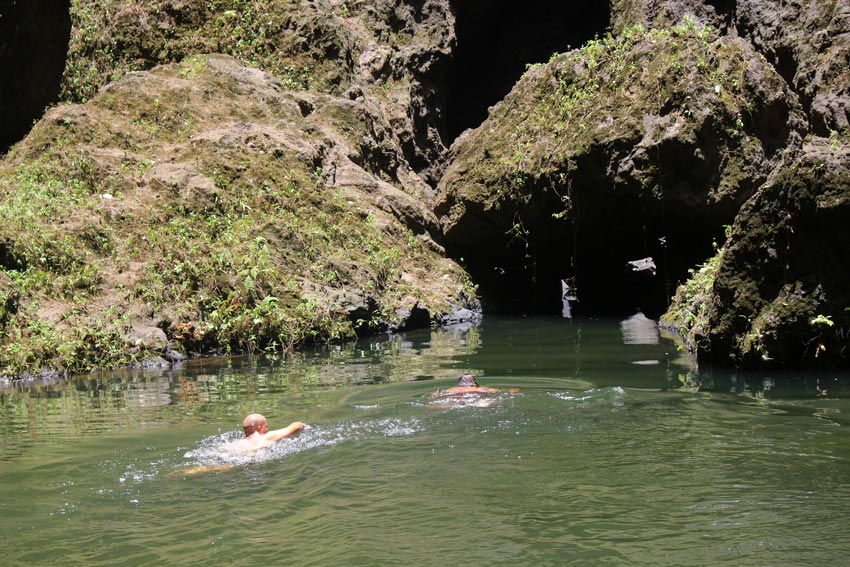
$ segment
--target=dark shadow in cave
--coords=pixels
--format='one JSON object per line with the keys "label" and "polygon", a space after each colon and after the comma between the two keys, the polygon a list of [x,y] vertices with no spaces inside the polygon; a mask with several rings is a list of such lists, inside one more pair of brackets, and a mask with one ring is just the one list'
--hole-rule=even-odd
{"label": "dark shadow in cave", "polygon": [[[465,266],[477,283],[485,312],[516,316],[525,315],[554,316],[562,314],[562,279],[566,280],[579,300],[571,304],[572,316],[599,316],[628,317],[639,310],[649,317],[656,318],[666,310],[677,286],[688,278],[688,271],[713,255],[712,242],[723,243],[723,224],[731,222],[735,211],[702,210],[698,215],[691,209],[677,211],[671,203],[666,204],[634,194],[600,187],[578,195],[578,220],[554,220],[551,215],[559,209],[556,201],[537,209],[542,212],[525,224],[534,229],[525,240],[512,238],[506,232],[503,239],[491,238],[488,245],[476,244],[467,248],[456,244],[449,250],[453,257],[462,258]],[[628,263],[651,257],[656,270],[635,271]]]}
{"label": "dark shadow in cave", "polygon": [[487,116],[487,109],[505,97],[524,72],[528,64],[547,62],[553,53],[560,53],[579,46],[608,29],[610,21],[610,8],[607,2],[596,0],[580,0],[568,2],[554,2],[550,0],[527,0],[520,2],[505,0],[453,0],[452,5],[455,12],[457,44],[448,78],[449,84],[449,96],[446,106],[446,117],[448,140],[454,140],[464,129],[478,127]]}
{"label": "dark shadow in cave", "polygon": [[46,106],[57,101],[66,60],[71,28],[68,0],[0,0],[0,153],[5,153],[9,147],[24,137],[32,126],[33,122],[41,117]]}

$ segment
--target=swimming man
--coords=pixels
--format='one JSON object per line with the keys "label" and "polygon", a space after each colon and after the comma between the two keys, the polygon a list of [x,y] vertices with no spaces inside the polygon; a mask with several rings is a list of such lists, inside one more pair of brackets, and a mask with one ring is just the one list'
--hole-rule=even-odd
{"label": "swimming man", "polygon": [[432,393],[432,396],[447,396],[486,393],[495,393],[501,391],[498,389],[485,387],[480,385],[472,374],[463,374],[458,380],[458,385],[441,391]]}
{"label": "swimming man", "polygon": [[236,443],[240,449],[253,452],[272,445],[280,440],[291,436],[304,428],[304,423],[297,421],[293,422],[284,428],[270,431],[266,419],[263,415],[254,413],[249,415],[244,418],[242,425],[246,437],[237,441]]}
{"label": "swimming man", "polygon": [[[457,386],[438,391],[431,394],[435,399],[431,402],[431,406],[444,408],[477,407],[489,407],[499,402],[499,398],[483,395],[501,392],[501,389],[481,386],[472,374],[464,374],[459,378]],[[510,388],[507,392],[514,393],[519,392],[520,388]]]}
{"label": "swimming man", "polygon": [[[242,426],[246,437],[227,444],[220,449],[223,453],[241,455],[249,454],[270,446],[283,439],[291,436],[304,428],[305,424],[299,421],[293,422],[285,428],[270,431],[265,417],[260,414],[250,414],[244,418]],[[172,472],[167,476],[180,477],[209,472],[220,472],[234,468],[234,464],[223,464],[219,465],[201,465]]]}

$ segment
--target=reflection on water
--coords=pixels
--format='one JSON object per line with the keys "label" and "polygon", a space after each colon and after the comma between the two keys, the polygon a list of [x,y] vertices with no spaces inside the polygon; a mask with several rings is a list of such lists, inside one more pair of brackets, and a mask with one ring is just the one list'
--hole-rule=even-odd
{"label": "reflection on water", "polygon": [[[822,374],[752,374],[687,366],[672,343],[632,317],[628,321],[486,319],[481,328],[450,332],[428,331],[331,347],[274,359],[240,358],[194,361],[177,370],[87,376],[49,384],[26,383],[0,389],[0,535],[5,565],[293,565],[326,567],[360,565],[762,565],[843,564],[850,552],[845,536],[850,492],[850,397],[845,376]],[[228,453],[226,446],[240,437],[241,417],[256,410],[266,415],[274,429],[297,419],[309,424],[302,434],[250,455]],[[432,394],[451,386],[467,371],[501,392],[441,405]],[[187,476],[174,473],[202,465],[212,472]]]}
{"label": "reflection on water", "polygon": [[[525,321],[497,320],[485,322],[489,341],[482,341],[482,328],[425,331],[371,339],[270,358],[240,357],[191,361],[174,370],[151,370],[89,375],[48,382],[26,382],[0,387],[0,439],[8,450],[8,436],[26,434],[35,437],[47,435],[71,436],[166,424],[185,419],[209,421],[233,416],[233,406],[287,394],[296,394],[349,385],[452,379],[464,372],[510,376],[516,374],[587,379],[587,384],[622,386],[634,381],[641,387],[729,392],[758,397],[785,396],[844,397],[849,384],[839,376],[773,372],[769,375],[703,368],[696,370],[680,353],[670,337],[661,338],[655,322],[640,313],[619,322],[619,334],[609,321]],[[624,363],[640,367],[658,366],[625,373]]]}
{"label": "reflection on water", "polygon": [[75,436],[107,430],[130,429],[167,423],[187,417],[214,419],[229,415],[229,403],[345,385],[452,378],[459,372],[449,367],[458,363],[458,357],[475,353],[479,343],[479,328],[468,328],[463,331],[437,331],[370,339],[277,357],[259,358],[240,357],[191,361],[174,370],[143,370],[75,377],[69,380],[36,381],[0,386],[0,400],[4,418],[0,424],[0,433],[54,434]]}
{"label": "reflection on water", "polygon": [[639,344],[652,345],[660,343],[659,329],[656,321],[648,318],[640,311],[634,315],[620,322],[620,326],[623,337],[624,344]]}

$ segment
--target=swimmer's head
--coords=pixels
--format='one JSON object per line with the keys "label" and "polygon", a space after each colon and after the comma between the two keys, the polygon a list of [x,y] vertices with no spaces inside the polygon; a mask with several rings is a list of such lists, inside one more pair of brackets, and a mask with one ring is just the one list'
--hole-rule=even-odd
{"label": "swimmer's head", "polygon": [[465,387],[478,387],[480,386],[472,374],[464,374],[459,378],[458,382],[458,386]]}
{"label": "swimmer's head", "polygon": [[242,425],[246,436],[249,436],[256,432],[263,434],[268,431],[268,427],[266,418],[263,415],[254,413],[249,415],[244,418]]}

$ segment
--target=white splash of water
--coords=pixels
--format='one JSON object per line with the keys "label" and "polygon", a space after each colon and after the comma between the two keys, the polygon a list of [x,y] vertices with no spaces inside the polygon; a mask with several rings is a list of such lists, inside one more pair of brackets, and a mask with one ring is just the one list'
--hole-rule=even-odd
{"label": "white splash of water", "polygon": [[625,391],[622,387],[617,386],[608,388],[587,390],[578,394],[571,392],[550,392],[549,395],[565,401],[573,401],[582,402],[590,400],[605,400],[609,398],[611,394],[615,394],[620,395],[625,393]]}
{"label": "white splash of water", "polygon": [[228,432],[206,438],[200,441],[196,447],[186,453],[184,457],[192,460],[194,464],[205,466],[234,465],[241,465],[279,460],[307,451],[331,446],[348,441],[359,441],[384,437],[394,437],[412,435],[424,429],[421,422],[416,419],[383,418],[385,419],[350,421],[327,425],[308,426],[298,435],[281,441],[271,446],[252,453],[247,453],[240,449],[235,442],[243,437],[239,431]]}

